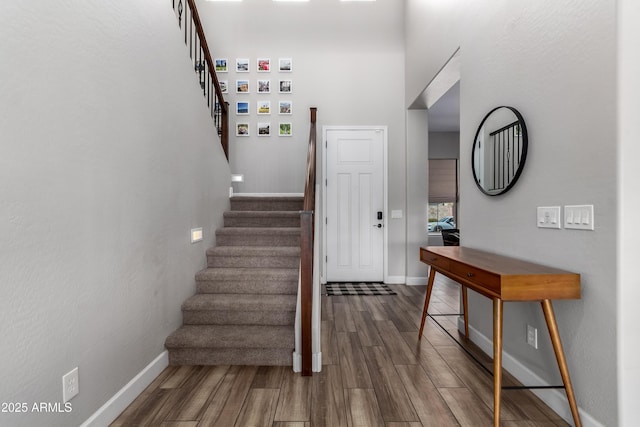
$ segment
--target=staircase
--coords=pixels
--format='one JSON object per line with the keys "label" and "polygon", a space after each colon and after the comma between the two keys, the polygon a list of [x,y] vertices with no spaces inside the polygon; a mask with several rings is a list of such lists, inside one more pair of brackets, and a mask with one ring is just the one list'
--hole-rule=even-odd
{"label": "staircase", "polygon": [[183,303],[183,326],[170,335],[165,342],[171,365],[291,365],[294,346],[294,324],[299,274],[300,250],[300,212],[303,202],[301,197],[232,197],[231,210],[224,213],[224,227],[216,232],[217,246],[207,250],[207,268],[196,274],[197,293]]}

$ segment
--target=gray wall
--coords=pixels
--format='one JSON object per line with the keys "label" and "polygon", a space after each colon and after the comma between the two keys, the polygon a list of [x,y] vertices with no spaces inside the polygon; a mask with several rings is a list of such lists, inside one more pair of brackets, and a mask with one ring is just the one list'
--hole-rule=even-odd
{"label": "gray wall", "polygon": [[429,132],[429,159],[460,159],[460,136],[459,132]]}
{"label": "gray wall", "polygon": [[419,248],[429,244],[429,238],[427,228],[428,180],[428,160],[431,147],[431,136],[428,132],[428,117],[427,110],[407,110],[407,164],[406,168],[407,184],[407,245],[407,283],[411,285],[422,285],[426,283],[426,277],[428,273],[428,267],[419,260]]}
{"label": "gray wall", "polygon": [[640,123],[638,116],[640,109],[640,82],[637,77],[640,73],[640,50],[636,47],[640,36],[640,28],[637,24],[640,19],[640,3],[634,0],[618,0],[618,84],[617,89],[618,101],[616,106],[618,113],[618,211],[616,221],[619,225],[617,233],[618,241],[619,267],[618,284],[618,342],[617,346],[619,413],[618,426],[636,426],[640,410],[638,403],[640,376],[640,312],[636,304],[640,297],[640,277],[637,273],[637,265],[640,258],[640,247],[637,243],[637,238],[640,234],[640,222],[637,214],[640,210],[640,168],[638,168]]}
{"label": "gray wall", "polygon": [[[3,332],[0,356],[0,402],[62,402],[61,376],[79,366],[80,394],[72,400],[73,412],[65,414],[0,415],[0,424],[14,427],[44,425],[53,427],[79,425],[163,351],[165,337],[181,323],[180,304],[195,291],[194,274],[205,265],[205,249],[213,243],[213,233],[228,202],[229,170],[178,30],[170,2],[110,0],[97,2],[37,0],[5,3],[0,18],[0,232],[0,323]],[[203,226],[205,242],[189,244],[189,228]]]}
{"label": "gray wall", "polygon": [[[403,9],[396,0],[379,0],[374,3],[348,3],[315,1],[301,4],[253,0],[246,0],[240,3],[197,2],[214,57],[228,58],[231,67],[235,67],[235,58],[250,58],[251,72],[220,74],[220,78],[229,80],[231,90],[228,98],[234,108],[238,100],[249,100],[253,112],[248,116],[231,116],[232,127],[237,120],[249,119],[252,137],[231,138],[231,167],[233,173],[244,174],[245,183],[235,184],[235,191],[243,193],[301,193],[303,189],[309,124],[309,107],[317,106],[319,136],[323,125],[388,125],[388,210],[405,210],[405,147]],[[389,276],[405,276],[405,218],[389,221]],[[255,103],[262,99],[271,100],[272,109],[279,99],[292,99],[294,108],[294,116],[259,116],[255,114]],[[293,122],[294,138],[255,136],[255,122],[271,121],[273,130],[283,117]],[[289,97],[279,94],[257,95],[255,88],[257,78],[269,78],[274,86],[281,77],[293,80],[293,92]],[[268,57],[274,65],[280,57],[293,58],[293,73],[256,73],[255,62],[258,57]],[[252,86],[250,94],[235,94],[235,79],[248,78]]]}
{"label": "gray wall", "polygon": [[[615,4],[613,0],[515,2],[406,0],[406,103],[410,104],[459,46],[461,51],[460,220],[464,225],[464,244],[579,272],[582,276],[582,300],[559,301],[554,304],[579,404],[591,416],[605,425],[616,425],[616,241],[615,237],[616,189],[615,42]],[[524,173],[512,191],[501,197],[487,197],[476,189],[469,166],[472,141],[477,126],[487,112],[497,105],[513,105],[523,114],[529,131],[530,149]],[[552,384],[558,380],[557,370],[538,304],[510,303],[505,306],[505,350],[532,371]],[[594,204],[596,231],[546,230],[536,228],[536,206]],[[485,298],[473,295],[470,300],[471,325],[487,337],[491,336],[491,304]],[[527,322],[541,329],[540,349],[536,351],[526,345],[525,330]]]}

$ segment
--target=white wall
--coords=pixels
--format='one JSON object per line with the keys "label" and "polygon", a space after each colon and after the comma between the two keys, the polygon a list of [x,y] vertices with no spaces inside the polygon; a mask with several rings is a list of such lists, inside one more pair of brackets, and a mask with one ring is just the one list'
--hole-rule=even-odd
{"label": "white wall", "polygon": [[[230,121],[233,127],[238,118],[235,114],[235,101],[249,99],[253,111],[248,118],[253,136],[246,138],[232,137],[230,143],[232,173],[244,174],[245,181],[234,189],[239,193],[301,193],[303,189],[309,126],[309,106],[318,107],[318,129],[325,125],[388,125],[389,195],[388,209],[405,209],[405,121],[403,84],[404,76],[403,9],[396,0],[379,0],[374,3],[347,3],[320,1],[305,3],[281,3],[259,0],[246,0],[240,3],[225,3],[198,1],[198,8],[215,57],[224,58],[235,68],[235,58],[250,58],[251,73],[220,73],[220,79],[227,78],[234,93],[236,78],[250,78],[252,94],[232,94],[228,97],[234,110]],[[405,221],[389,220],[389,275],[405,276]],[[283,118],[293,121],[294,138],[284,138],[273,135],[267,138],[254,136],[256,121],[271,121],[273,130]],[[272,109],[280,98],[293,100],[294,116],[258,116],[255,112],[256,101],[263,99],[271,100]],[[283,77],[293,80],[293,92],[290,97],[276,93],[260,96],[255,92],[256,78],[270,78],[273,86]],[[258,57],[269,57],[273,65],[282,57],[293,58],[293,73],[256,73],[255,61]],[[239,116],[244,121],[248,116]]]}
{"label": "white wall", "polygon": [[637,117],[640,110],[640,85],[637,77],[640,73],[640,52],[636,46],[640,37],[640,28],[637,24],[640,19],[640,3],[634,0],[619,0],[618,5],[618,114],[618,200],[618,251],[620,255],[618,261],[619,270],[618,283],[618,394],[619,398],[618,413],[618,426],[635,426],[640,415],[638,383],[640,383],[640,364],[638,356],[640,352],[640,313],[637,302],[640,298],[640,277],[637,273],[637,265],[640,258],[640,251],[636,239],[640,234],[640,224],[637,218],[640,210],[640,170],[637,164],[640,157],[640,146],[637,141],[640,130],[640,122]]}
{"label": "white wall", "polygon": [[[538,2],[406,0],[406,103],[410,104],[459,46],[461,51],[460,220],[464,225],[464,244],[575,271],[582,274],[582,300],[554,302],[579,405],[590,417],[604,425],[617,425],[616,349],[616,202],[615,27],[616,9],[614,0],[563,1],[544,0]],[[487,197],[476,188],[469,165],[474,134],[479,123],[488,111],[497,105],[512,105],[523,114],[529,133],[530,150],[524,172],[511,192],[499,197]],[[538,304],[507,303],[505,307],[505,351],[552,385],[560,379]],[[536,206],[594,204],[596,231],[546,230],[536,228],[535,218]],[[471,324],[487,337],[491,336],[491,303],[483,297],[473,296],[470,300]],[[540,349],[536,351],[526,345],[525,334],[527,322],[541,329]]]}
{"label": "white wall", "polygon": [[[0,356],[0,402],[62,402],[61,376],[79,366],[80,394],[72,400],[71,414],[0,414],[0,425],[21,426],[47,425],[52,427],[79,425],[164,350],[164,338],[181,323],[180,304],[195,291],[194,274],[205,265],[205,250],[213,241],[213,233],[228,202],[229,169],[191,67],[169,2],[110,0],[97,2],[37,0],[5,3],[0,18],[0,268],[0,323],[3,332]],[[189,228],[203,226],[206,242],[190,245]]]}

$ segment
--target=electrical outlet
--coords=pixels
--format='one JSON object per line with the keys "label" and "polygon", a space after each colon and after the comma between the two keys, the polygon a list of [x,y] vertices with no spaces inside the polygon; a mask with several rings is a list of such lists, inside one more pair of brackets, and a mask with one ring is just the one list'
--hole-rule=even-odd
{"label": "electrical outlet", "polygon": [[530,325],[527,325],[527,342],[528,344],[536,349],[538,348],[538,341],[537,336],[538,336],[537,332],[537,328],[534,327]]}
{"label": "electrical outlet", "polygon": [[79,385],[78,366],[71,371],[62,377],[63,389],[63,403],[67,402],[77,395],[79,392]]}

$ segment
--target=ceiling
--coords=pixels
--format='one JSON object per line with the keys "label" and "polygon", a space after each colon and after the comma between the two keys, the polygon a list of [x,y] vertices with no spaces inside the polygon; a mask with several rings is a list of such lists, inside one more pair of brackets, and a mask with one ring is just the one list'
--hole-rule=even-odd
{"label": "ceiling", "polygon": [[460,126],[460,81],[458,80],[455,84],[436,101],[428,110],[428,115],[429,131],[442,132],[459,132]]}

